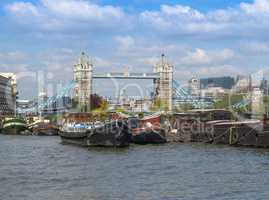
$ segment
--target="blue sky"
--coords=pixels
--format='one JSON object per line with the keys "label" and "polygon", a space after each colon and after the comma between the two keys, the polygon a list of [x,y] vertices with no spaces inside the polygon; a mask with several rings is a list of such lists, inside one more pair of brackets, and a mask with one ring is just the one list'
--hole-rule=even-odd
{"label": "blue sky", "polygon": [[[117,71],[122,71],[127,68],[132,71],[150,72],[161,54],[165,53],[170,61],[175,67],[175,78],[183,83],[193,76],[201,77],[244,74],[248,74],[267,67],[269,62],[269,0],[173,0],[168,1],[160,0],[74,0],[5,0],[0,2],[0,23],[1,27],[0,36],[0,71],[11,71],[18,74],[20,94],[24,97],[36,95],[36,87],[24,87],[28,85],[35,85],[36,79],[34,75],[39,71],[43,71],[51,85],[64,84],[72,78],[72,66],[81,51],[86,51],[93,59],[96,71],[100,72]],[[103,82],[97,84],[101,93],[105,94],[107,86]]]}
{"label": "blue sky", "polygon": [[[178,4],[182,5],[189,6],[198,10],[203,11],[207,11],[217,9],[221,9],[227,7],[232,7],[237,6],[243,1],[239,0],[188,0],[168,0],[170,1],[164,0],[129,0],[131,1],[121,0],[116,1],[114,0],[100,0],[99,2],[103,3],[104,4],[109,4],[117,6],[119,6],[136,11],[143,11],[147,9],[150,10],[158,9],[162,4],[172,5],[176,5]],[[243,2],[251,2],[251,0],[247,0]]]}
{"label": "blue sky", "polygon": [[[213,9],[219,9],[227,7],[233,7],[237,6],[242,2],[244,1],[240,0],[189,0],[138,0],[127,0],[129,1],[123,0],[94,0],[90,2],[92,2],[96,3],[100,5],[111,5],[123,7],[126,9],[132,8],[134,10],[138,11],[142,11],[146,9],[158,9],[161,4],[173,5],[182,4],[180,5],[190,6],[201,11],[207,11]],[[0,2],[0,5],[5,5],[9,3],[18,2],[17,0],[4,0]],[[39,2],[36,0],[28,0],[23,2],[30,2],[34,3]],[[249,0],[245,0],[244,2],[248,2],[250,3],[253,1]]]}

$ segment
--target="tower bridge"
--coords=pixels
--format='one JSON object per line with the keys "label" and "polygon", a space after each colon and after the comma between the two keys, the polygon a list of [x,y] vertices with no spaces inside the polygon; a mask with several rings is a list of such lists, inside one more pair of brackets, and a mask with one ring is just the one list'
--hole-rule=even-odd
{"label": "tower bridge", "polygon": [[162,102],[166,105],[169,110],[172,110],[173,92],[173,66],[169,64],[166,60],[164,55],[162,55],[161,59],[154,68],[154,73],[131,73],[127,72],[123,73],[93,73],[93,65],[88,58],[83,52],[78,62],[74,67],[74,79],[77,83],[76,90],[76,96],[78,100],[80,105],[87,105],[88,108],[90,104],[90,97],[93,92],[92,83],[93,79],[138,79],[153,80],[154,85],[155,89],[155,97],[159,97]]}
{"label": "tower bridge", "polygon": [[70,83],[63,87],[61,91],[56,95],[49,98],[44,102],[38,104],[37,106],[25,109],[19,108],[16,110],[20,113],[40,112],[45,109],[49,108],[64,97],[71,96],[72,93],[77,100],[79,104],[86,109],[90,109],[91,98],[90,98],[93,93],[92,83],[94,79],[121,79],[144,80],[152,80],[154,85],[154,94],[155,98],[159,98],[164,105],[171,111],[176,104],[180,104],[185,103],[192,104],[196,108],[200,108],[209,107],[212,105],[208,101],[194,97],[185,90],[179,83],[174,80],[173,75],[174,66],[170,65],[163,54],[160,60],[154,67],[154,71],[151,73],[131,73],[127,72],[121,73],[114,72],[102,73],[93,73],[93,65],[88,56],[83,52],[78,60],[73,69],[74,77]]}

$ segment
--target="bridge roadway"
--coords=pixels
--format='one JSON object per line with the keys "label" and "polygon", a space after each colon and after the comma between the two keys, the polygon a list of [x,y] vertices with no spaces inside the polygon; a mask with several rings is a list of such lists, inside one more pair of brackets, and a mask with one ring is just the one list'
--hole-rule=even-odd
{"label": "bridge roadway", "polygon": [[93,78],[96,79],[160,79],[160,77],[158,73],[99,73],[95,73],[94,75],[93,73]]}

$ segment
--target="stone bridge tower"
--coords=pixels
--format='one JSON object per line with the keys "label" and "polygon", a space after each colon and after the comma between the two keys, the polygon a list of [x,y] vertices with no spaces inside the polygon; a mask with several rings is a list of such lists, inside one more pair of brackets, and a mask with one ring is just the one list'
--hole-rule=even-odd
{"label": "stone bridge tower", "polygon": [[164,54],[163,54],[160,61],[157,63],[154,69],[154,72],[159,74],[160,78],[160,79],[155,80],[156,94],[157,97],[160,98],[161,101],[169,111],[172,111],[173,107],[173,67],[171,64],[170,65],[166,59]]}
{"label": "stone bridge tower", "polygon": [[82,53],[77,64],[74,65],[74,80],[76,83],[75,96],[78,101],[79,105],[83,112],[90,111],[92,88],[92,79],[93,65],[88,56],[83,52]]}

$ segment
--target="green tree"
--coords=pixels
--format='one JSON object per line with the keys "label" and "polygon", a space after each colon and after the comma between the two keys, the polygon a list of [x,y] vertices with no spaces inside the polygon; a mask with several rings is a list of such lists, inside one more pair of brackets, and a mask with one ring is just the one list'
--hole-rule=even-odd
{"label": "green tree", "polygon": [[195,108],[192,104],[188,103],[184,103],[182,104],[181,104],[174,109],[176,113],[177,112],[186,112]]}
{"label": "green tree", "polygon": [[153,102],[150,108],[150,111],[156,112],[157,111],[168,111],[168,105],[159,98],[156,98]]}
{"label": "green tree", "polygon": [[219,109],[227,109],[231,107],[233,105],[237,103],[238,103],[244,99],[244,95],[240,94],[227,94],[220,100],[215,102],[214,104],[214,108]]}
{"label": "green tree", "polygon": [[107,111],[108,111],[108,102],[106,100],[102,99],[101,103],[100,101],[98,107],[96,107],[96,108],[92,110],[92,113],[93,115],[96,120],[105,121],[107,118],[108,120],[109,115]]}
{"label": "green tree", "polygon": [[100,95],[96,94],[92,94],[91,96],[90,107],[87,105],[79,105],[78,101],[76,99],[72,99],[72,110],[78,112],[89,112],[97,109],[101,109],[106,110],[108,108],[108,104],[106,100],[101,97]]}
{"label": "green tree", "polygon": [[242,107],[234,107],[234,105],[240,102],[244,99],[244,94],[226,94],[223,99],[216,102],[215,101],[214,108],[219,109],[232,109],[236,112],[240,114],[244,113],[251,112],[251,106],[250,104],[241,106]]}

